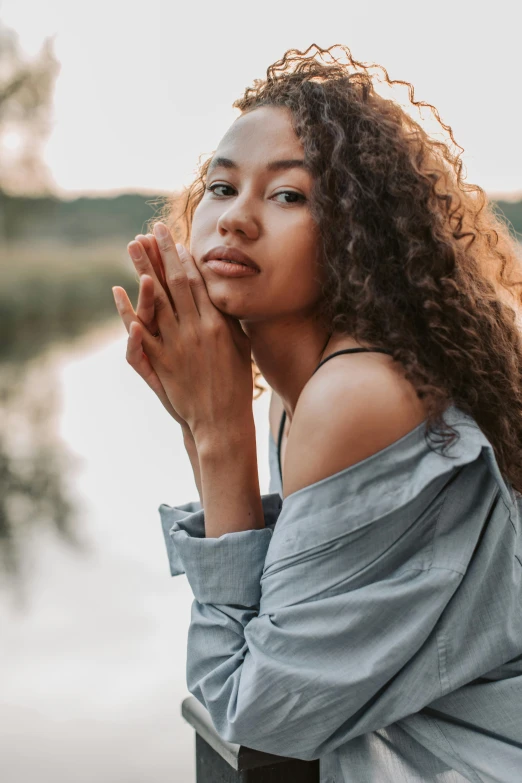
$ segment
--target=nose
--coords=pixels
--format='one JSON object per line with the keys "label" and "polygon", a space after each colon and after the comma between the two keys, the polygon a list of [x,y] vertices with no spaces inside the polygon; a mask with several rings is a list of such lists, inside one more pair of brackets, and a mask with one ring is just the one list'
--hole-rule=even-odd
{"label": "nose", "polygon": [[259,233],[259,224],[252,204],[250,200],[237,196],[223,211],[217,221],[217,226],[219,233],[223,236],[229,233],[238,233],[250,239],[255,239]]}

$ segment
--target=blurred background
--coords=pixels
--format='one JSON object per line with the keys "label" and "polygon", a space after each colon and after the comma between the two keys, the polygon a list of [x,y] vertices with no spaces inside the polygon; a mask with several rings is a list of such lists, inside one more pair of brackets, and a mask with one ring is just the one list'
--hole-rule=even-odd
{"label": "blurred background", "polygon": [[[522,181],[520,79],[521,10],[513,3],[438,2],[435,6],[400,0],[355,6],[342,2],[189,3],[46,0],[0,1],[0,779],[4,783],[91,783],[158,783],[194,781],[194,736],[179,712],[185,689],[186,640],[192,595],[184,576],[171,579],[157,509],[162,502],[174,505],[198,498],[179,428],[125,360],[126,332],[115,310],[110,286],[123,285],[135,303],[138,285],[125,247],[156,213],[165,196],[182,191],[192,180],[199,157],[211,153],[237,114],[230,104],[288,48],[346,43],[357,60],[382,63],[392,78],[413,82],[416,98],[433,103],[461,146],[468,181],[481,185],[522,239]],[[261,490],[268,492],[268,392],[254,402]],[[395,99],[407,103],[405,89]]]}

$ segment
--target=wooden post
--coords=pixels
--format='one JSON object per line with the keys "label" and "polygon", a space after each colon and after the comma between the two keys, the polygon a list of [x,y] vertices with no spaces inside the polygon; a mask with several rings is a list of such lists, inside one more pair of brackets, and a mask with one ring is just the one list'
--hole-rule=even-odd
{"label": "wooden post", "polygon": [[196,783],[290,783],[319,783],[320,778],[319,767],[319,760],[306,761],[265,753],[223,740],[216,732],[208,712],[196,698],[188,697],[182,701],[182,716],[196,730]]}

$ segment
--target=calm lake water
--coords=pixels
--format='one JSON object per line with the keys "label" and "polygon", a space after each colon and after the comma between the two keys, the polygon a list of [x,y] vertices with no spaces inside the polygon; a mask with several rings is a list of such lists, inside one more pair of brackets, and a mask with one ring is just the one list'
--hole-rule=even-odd
{"label": "calm lake water", "polygon": [[[175,505],[199,498],[179,427],[125,360],[126,337],[120,321],[84,337],[74,348],[55,348],[48,362],[60,399],[58,434],[71,460],[70,490],[78,509],[77,529],[84,551],[73,549],[44,527],[31,531],[24,552],[27,573],[26,606],[17,609],[6,593],[0,593],[0,780],[7,783],[94,783],[192,783],[195,779],[194,732],[180,715],[180,703],[188,694],[185,682],[186,646],[192,594],[185,576],[171,578],[157,508],[162,503]],[[254,402],[261,492],[268,492],[268,416],[269,392]]]}

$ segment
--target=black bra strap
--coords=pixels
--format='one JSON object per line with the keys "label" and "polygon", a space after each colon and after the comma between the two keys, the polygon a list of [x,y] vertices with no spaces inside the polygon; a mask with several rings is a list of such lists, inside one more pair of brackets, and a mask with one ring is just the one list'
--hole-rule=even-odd
{"label": "black bra strap", "polygon": [[314,371],[313,375],[325,362],[338,355],[343,354],[359,352],[379,352],[387,354],[392,355],[391,351],[383,349],[376,348],[372,349],[366,348],[353,348],[351,349],[346,349],[340,350],[331,354],[321,361]]}
{"label": "black bra strap", "polygon": [[[379,352],[391,355],[391,351],[377,348],[372,349],[368,348],[354,348],[350,349],[344,349],[333,353],[321,361],[312,374],[313,375],[325,362],[334,357],[341,354],[360,352]],[[283,412],[279,428],[277,450],[279,470],[282,481],[281,454],[281,447],[286,417],[286,412],[284,409]]]}
{"label": "black bra strap", "polygon": [[280,475],[282,480],[281,454],[281,448],[284,429],[286,418],[286,412],[284,409],[281,419],[279,430],[278,438],[277,451],[279,470]]}

